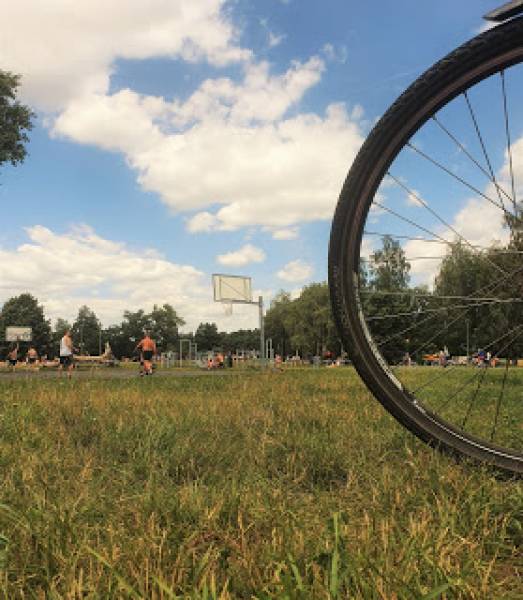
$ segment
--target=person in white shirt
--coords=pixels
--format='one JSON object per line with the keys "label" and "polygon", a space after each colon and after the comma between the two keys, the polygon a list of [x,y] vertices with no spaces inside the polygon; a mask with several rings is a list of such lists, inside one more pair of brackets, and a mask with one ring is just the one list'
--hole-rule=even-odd
{"label": "person in white shirt", "polygon": [[60,364],[59,368],[60,374],[65,367],[68,373],[68,377],[71,377],[74,366],[73,356],[74,350],[73,344],[71,336],[71,332],[68,330],[63,334],[65,335],[61,338],[60,345]]}

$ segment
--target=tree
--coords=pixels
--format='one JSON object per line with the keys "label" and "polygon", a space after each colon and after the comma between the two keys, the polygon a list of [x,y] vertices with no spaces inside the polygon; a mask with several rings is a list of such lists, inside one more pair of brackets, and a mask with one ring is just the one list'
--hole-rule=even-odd
{"label": "tree", "polygon": [[[435,284],[435,296],[454,296],[458,299],[447,301],[449,308],[445,316],[452,325],[445,333],[451,353],[464,354],[466,350],[466,329],[470,332],[470,351],[485,347],[494,354],[498,352],[505,356],[517,357],[523,352],[523,341],[514,329],[523,320],[523,309],[519,300],[523,293],[523,280],[521,274],[520,253],[520,241],[514,235],[506,248],[494,246],[484,251],[479,252],[461,244],[454,245],[452,250],[442,263]],[[474,303],[474,298],[492,298],[493,301],[480,300]],[[462,308],[454,308],[458,304]]]}
{"label": "tree", "polygon": [[258,350],[260,345],[260,334],[259,329],[255,329],[251,330],[239,330],[220,334],[221,338],[221,345],[223,350],[227,352],[229,351],[234,352],[238,350]]}
{"label": "tree", "polygon": [[16,95],[20,80],[19,76],[12,73],[0,70],[0,165],[5,162],[9,162],[14,165],[23,161],[26,155],[26,150],[24,144],[28,142],[29,138],[26,132],[32,129],[32,124],[31,120],[34,115],[30,109],[22,104],[16,99]]}
{"label": "tree", "polygon": [[84,305],[79,310],[78,315],[72,327],[72,331],[74,342],[79,347],[81,354],[95,355],[99,354],[100,348],[100,335],[101,325],[95,313],[88,307]]}
{"label": "tree", "polygon": [[209,351],[222,346],[222,338],[215,323],[200,323],[194,335],[194,341],[197,343],[198,351]]}
{"label": "tree", "polygon": [[[405,353],[416,346],[412,339],[412,332],[417,331],[413,325],[417,312],[421,307],[416,296],[417,290],[408,286],[410,278],[409,274],[410,266],[405,257],[405,253],[398,241],[385,235],[382,239],[382,247],[371,255],[366,270],[366,281],[360,280],[360,295],[362,299],[363,311],[370,331],[381,352],[389,362],[398,362]],[[397,334],[402,331],[407,331],[405,336]]]}
{"label": "tree", "polygon": [[407,289],[410,277],[409,274],[410,268],[410,264],[406,261],[405,254],[398,241],[388,236],[382,237],[382,248],[376,251],[371,255],[371,259],[369,267],[369,284],[373,289],[390,291]]}
{"label": "tree", "polygon": [[304,288],[298,298],[292,299],[290,294],[282,291],[276,296],[267,312],[265,319],[266,338],[272,338],[275,352],[286,356],[297,350],[302,356],[331,351],[338,355],[341,351],[341,342],[335,327],[330,304],[328,287],[326,282],[310,284]]}
{"label": "tree", "polygon": [[[49,321],[45,319],[43,307],[39,305],[37,299],[28,293],[24,293],[5,302],[0,313],[0,331],[3,339],[7,326],[27,326],[32,328],[32,342],[40,353],[48,354],[53,351],[51,329]],[[4,341],[1,345],[1,352],[4,357],[8,347],[8,343]]]}
{"label": "tree", "polygon": [[[287,330],[291,332],[291,341],[293,348],[298,350],[303,354],[323,354],[327,349],[338,353],[341,345],[337,340],[337,336],[333,336],[334,328],[330,304],[328,287],[326,283],[313,283],[304,288],[300,296],[292,304],[292,308],[287,314],[283,321]],[[335,348],[329,348],[329,343],[336,344]]]}
{"label": "tree", "polygon": [[271,302],[270,306],[265,316],[265,335],[267,339],[271,338],[275,352],[283,356],[290,352],[291,348],[290,332],[287,327],[286,320],[286,315],[290,312],[292,300],[289,293],[281,290],[274,298]]}
{"label": "tree", "polygon": [[173,350],[177,349],[179,337],[177,329],[185,324],[184,319],[179,316],[170,304],[163,304],[162,308],[154,305],[152,312],[148,316],[150,323],[150,333],[155,340],[159,349],[163,351]]}
{"label": "tree", "polygon": [[57,318],[54,329],[55,337],[61,339],[66,331],[71,331],[72,327],[70,323],[65,319],[61,318]]}

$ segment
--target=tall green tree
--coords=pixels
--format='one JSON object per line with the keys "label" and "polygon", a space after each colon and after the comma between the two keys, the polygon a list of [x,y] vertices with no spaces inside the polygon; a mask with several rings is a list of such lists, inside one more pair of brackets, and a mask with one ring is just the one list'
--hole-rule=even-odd
{"label": "tall green tree", "polygon": [[333,321],[327,284],[323,282],[310,284],[304,288],[299,297],[292,299],[289,293],[281,292],[276,296],[267,312],[265,319],[265,325],[266,337],[272,337],[275,352],[285,356],[297,352],[302,356],[312,355],[329,351],[339,355],[341,348],[341,343]]}
{"label": "tall green tree", "polygon": [[21,104],[17,99],[17,93],[20,81],[20,76],[12,73],[0,70],[0,164],[7,162],[15,165],[23,161],[27,153],[25,146],[29,139],[27,134],[32,128],[32,119],[34,115],[28,107]]}
{"label": "tall green tree", "polygon": [[265,316],[265,335],[268,340],[271,337],[275,353],[285,356],[291,352],[291,333],[289,329],[290,325],[286,317],[290,312],[292,303],[291,294],[282,290],[273,298]]}
{"label": "tall green tree", "polygon": [[259,329],[254,329],[252,330],[239,330],[220,334],[221,338],[221,346],[224,351],[229,351],[234,352],[242,350],[259,350],[260,342],[260,334]]}
{"label": "tall green tree", "polygon": [[[339,343],[333,339],[334,324],[332,318],[328,287],[326,283],[314,283],[305,287],[299,297],[293,303],[293,307],[284,321],[288,330],[291,331],[291,341],[293,348],[299,351],[301,355],[319,355],[328,350],[339,352]],[[336,343],[338,348],[329,348],[329,342]]]}
{"label": "tall green tree", "polygon": [[[391,362],[399,362],[403,355],[413,347],[409,332],[404,335],[397,335],[412,326],[419,306],[413,289],[409,288],[410,274],[410,265],[406,259],[405,253],[398,241],[386,235],[382,239],[382,246],[371,255],[367,265],[365,285],[361,286],[360,293],[367,325],[384,356]],[[415,327],[410,331],[415,331]]]}
{"label": "tall green tree", "polygon": [[151,329],[150,333],[155,340],[159,350],[163,351],[176,350],[178,346],[179,336],[179,328],[185,324],[184,319],[179,316],[176,311],[171,305],[166,303],[161,306],[154,305],[153,309],[149,315],[150,325]]}
{"label": "tall green tree", "polygon": [[456,296],[456,300],[447,300],[448,309],[445,313],[445,319],[452,324],[445,332],[451,353],[466,354],[466,330],[469,332],[470,350],[475,351],[479,348],[486,348],[493,354],[500,352],[502,356],[518,357],[523,351],[523,341],[515,329],[523,321],[523,309],[520,300],[523,296],[523,279],[521,267],[520,240],[516,234],[505,248],[494,246],[486,250],[478,251],[462,244],[457,244],[443,261],[435,283],[435,296]]}
{"label": "tall green tree", "polygon": [[0,332],[2,340],[1,347],[1,352],[4,357],[9,344],[5,341],[5,331],[8,326],[26,326],[32,328],[33,343],[40,353],[48,354],[52,352],[53,348],[50,322],[45,318],[43,308],[35,297],[28,293],[25,293],[10,299],[5,302],[0,313]]}
{"label": "tall green tree", "polygon": [[214,349],[222,347],[222,338],[215,323],[206,323],[200,323],[194,335],[194,341],[197,343],[198,351],[210,351]]}
{"label": "tall green tree", "polygon": [[72,329],[73,339],[82,354],[94,355],[98,355],[100,348],[100,342],[101,324],[96,315],[89,307],[84,305],[80,308],[76,319],[73,324]]}

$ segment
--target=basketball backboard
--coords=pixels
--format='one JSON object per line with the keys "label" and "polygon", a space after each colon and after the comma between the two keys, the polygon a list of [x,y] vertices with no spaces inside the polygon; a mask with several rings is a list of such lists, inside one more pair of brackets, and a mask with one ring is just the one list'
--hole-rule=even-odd
{"label": "basketball backboard", "polygon": [[16,341],[28,342],[32,340],[32,327],[19,327],[11,326],[6,328],[5,339],[9,342],[18,342]]}
{"label": "basketball backboard", "polygon": [[235,303],[253,303],[252,298],[252,292],[251,277],[217,274],[212,275],[213,282],[214,300],[218,302]]}

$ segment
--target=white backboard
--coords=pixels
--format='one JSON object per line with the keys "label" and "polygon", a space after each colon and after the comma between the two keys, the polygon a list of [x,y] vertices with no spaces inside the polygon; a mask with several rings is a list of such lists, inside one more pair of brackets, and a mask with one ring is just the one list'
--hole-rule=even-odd
{"label": "white backboard", "polygon": [[238,276],[219,274],[212,275],[213,282],[214,300],[218,302],[247,303],[252,303],[252,294],[251,277]]}
{"label": "white backboard", "polygon": [[24,342],[28,342],[32,340],[32,327],[19,327],[11,326],[6,328],[6,332],[5,337],[6,341],[11,342],[21,341]]}

